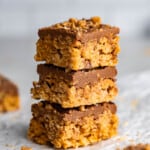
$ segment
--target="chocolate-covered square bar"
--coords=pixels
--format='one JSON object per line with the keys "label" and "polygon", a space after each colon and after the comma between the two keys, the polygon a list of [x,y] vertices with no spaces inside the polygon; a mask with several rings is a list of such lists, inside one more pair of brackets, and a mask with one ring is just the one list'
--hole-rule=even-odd
{"label": "chocolate-covered square bar", "polygon": [[39,39],[37,42],[37,52],[35,56],[35,61],[44,61],[48,64],[52,64],[56,66],[63,67],[70,70],[75,70],[88,69],[97,67],[102,66],[115,66],[117,63],[117,55],[120,50],[118,43],[119,37],[118,38],[119,28],[108,25],[102,24],[100,17],[93,17],[89,19],[83,19],[79,20],[72,18],[65,22],[60,23],[47,27],[39,29],[38,36],[39,34]]}
{"label": "chocolate-covered square bar", "polygon": [[117,73],[117,71],[115,67],[105,67],[89,70],[72,71],[66,72],[66,70],[52,65],[43,64],[39,64],[37,68],[37,71],[39,75],[39,81],[33,83],[33,88],[31,89],[32,97],[36,99],[41,99],[46,100],[52,103],[56,103],[60,104],[63,108],[70,108],[79,106],[84,105],[88,105],[95,104],[97,103],[110,101],[114,99],[118,92],[118,90],[115,81],[115,77]]}
{"label": "chocolate-covered square bar", "polygon": [[116,106],[115,104],[111,102],[96,104],[97,105],[84,106],[75,108],[67,109],[62,108],[60,105],[56,104],[51,104],[47,101],[43,101],[36,104],[35,103],[32,107],[33,119],[31,120],[30,125],[28,132],[28,137],[32,140],[38,143],[43,144],[47,144],[49,143],[53,144],[55,148],[66,148],[84,146],[103,140],[110,138],[115,135],[116,135],[117,131],[118,123],[118,118],[116,114]]}

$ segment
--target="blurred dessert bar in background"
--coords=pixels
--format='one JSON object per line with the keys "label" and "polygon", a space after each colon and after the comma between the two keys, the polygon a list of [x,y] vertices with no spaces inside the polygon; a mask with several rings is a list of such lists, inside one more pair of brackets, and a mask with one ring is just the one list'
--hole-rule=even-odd
{"label": "blurred dessert bar in background", "polygon": [[2,75],[0,75],[0,112],[14,111],[15,110],[19,109],[20,105],[20,101],[18,89],[17,85],[15,84],[7,78]]}

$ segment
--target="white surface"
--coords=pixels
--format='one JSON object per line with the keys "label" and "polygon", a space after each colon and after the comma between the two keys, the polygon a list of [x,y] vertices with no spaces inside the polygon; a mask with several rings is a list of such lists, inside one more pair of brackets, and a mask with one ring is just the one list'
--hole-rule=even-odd
{"label": "white surface", "polygon": [[[116,101],[118,106],[118,114],[120,119],[119,132],[118,136],[110,140],[104,141],[89,147],[84,148],[80,148],[80,150],[112,150],[116,147],[124,146],[134,142],[150,142],[150,112],[149,114],[150,106],[150,45],[149,41],[141,40],[124,40],[122,37],[121,46],[121,51],[118,68],[119,73],[118,78],[118,84],[120,91],[119,95]],[[26,134],[29,123],[31,116],[30,110],[31,106],[30,89],[32,86],[32,81],[37,79],[36,68],[36,64],[33,59],[35,52],[35,40],[25,39],[0,39],[0,72],[13,80],[19,86],[21,101],[21,109],[17,112],[5,114],[0,114],[0,150],[19,150],[22,145],[32,146],[33,150],[51,150],[51,148],[44,146],[37,145],[30,141],[26,139]]]}

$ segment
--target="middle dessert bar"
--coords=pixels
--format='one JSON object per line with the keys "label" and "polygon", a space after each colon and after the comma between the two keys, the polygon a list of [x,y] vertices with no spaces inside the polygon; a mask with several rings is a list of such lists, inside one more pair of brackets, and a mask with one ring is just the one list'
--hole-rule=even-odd
{"label": "middle dessert bar", "polygon": [[75,71],[66,72],[65,69],[52,66],[53,65],[41,64],[37,66],[37,71],[39,75],[39,81],[33,83],[33,88],[31,89],[32,97],[36,99],[41,99],[46,100],[52,103],[56,103],[60,104],[63,108],[68,108],[75,107],[83,105],[89,105],[98,103],[102,102],[106,102],[114,99],[118,92],[117,87],[115,81],[115,77],[117,73],[117,71],[115,67],[107,67],[89,70]]}
{"label": "middle dessert bar", "polygon": [[34,141],[40,144],[46,144],[50,143],[54,145],[55,148],[66,148],[83,146],[97,142],[103,140],[110,138],[115,135],[116,135],[117,131],[118,123],[118,118],[116,114],[116,109],[117,109],[115,104],[111,102],[107,102],[94,105],[78,107],[69,109],[69,108],[65,109],[60,106],[61,105],[55,104],[50,104],[50,103],[46,101],[42,101],[37,104],[32,105],[32,111],[33,117],[30,123],[30,126],[28,132],[28,137]]}

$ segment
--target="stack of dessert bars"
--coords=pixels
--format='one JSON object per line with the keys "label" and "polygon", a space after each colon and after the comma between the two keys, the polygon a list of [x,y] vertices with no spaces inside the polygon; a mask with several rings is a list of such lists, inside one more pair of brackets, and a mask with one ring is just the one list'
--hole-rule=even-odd
{"label": "stack of dessert bars", "polygon": [[37,49],[35,57],[35,61],[43,61],[46,63],[38,64],[37,69],[39,76],[39,82],[33,82],[33,87],[31,91],[33,98],[41,101],[32,105],[32,114],[33,116],[30,122],[28,133],[29,138],[39,144],[47,144],[51,143],[55,148],[65,148],[85,146],[103,140],[108,139],[117,134],[118,122],[118,118],[116,114],[116,105],[110,101],[114,100],[118,92],[116,84],[116,77],[117,71],[115,67],[118,61],[117,56],[120,50],[118,43],[119,37],[118,38],[119,28],[108,25],[102,24],[100,17],[91,17],[93,18],[79,20],[72,18],[65,22],[60,23],[40,29],[38,33],[39,39],[37,42]]}

